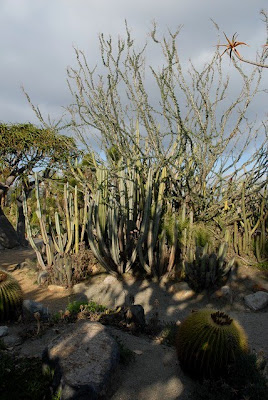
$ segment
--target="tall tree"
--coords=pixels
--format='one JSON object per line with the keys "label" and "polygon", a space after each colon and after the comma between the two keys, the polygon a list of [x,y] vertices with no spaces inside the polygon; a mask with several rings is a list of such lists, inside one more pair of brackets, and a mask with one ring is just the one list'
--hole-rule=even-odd
{"label": "tall tree", "polygon": [[15,230],[5,215],[3,209],[4,200],[8,192],[14,183],[20,180],[23,188],[30,193],[31,187],[28,179],[34,168],[49,170],[59,168],[64,162],[73,152],[75,148],[75,143],[73,139],[59,134],[51,129],[40,129],[32,124],[6,124],[2,123],[0,126],[0,243],[3,247],[12,248],[19,244],[24,244],[24,218],[22,210],[22,202],[20,197],[17,198],[18,214],[17,229]]}

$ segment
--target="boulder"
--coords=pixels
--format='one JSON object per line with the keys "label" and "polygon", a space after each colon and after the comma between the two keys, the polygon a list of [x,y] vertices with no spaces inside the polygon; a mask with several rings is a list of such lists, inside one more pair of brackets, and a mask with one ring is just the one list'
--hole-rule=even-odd
{"label": "boulder", "polygon": [[1,247],[5,248],[9,248],[11,249],[15,247],[19,246],[19,241],[18,236],[14,228],[10,222],[4,214],[0,206],[0,243]]}
{"label": "boulder", "polygon": [[38,302],[31,300],[28,299],[23,301],[23,314],[24,318],[32,320],[35,320],[34,314],[37,312],[40,314],[41,318],[41,319],[45,320],[49,318],[49,315],[48,308],[46,307],[42,304]]}
{"label": "boulder", "polygon": [[103,284],[108,285],[112,285],[117,283],[118,281],[116,277],[110,275],[108,276],[103,280]]}
{"label": "boulder", "polygon": [[5,336],[8,335],[9,330],[7,326],[0,326],[0,338]]}
{"label": "boulder", "polygon": [[48,285],[47,289],[52,292],[62,292],[66,291],[66,287],[58,285],[57,285],[52,284]]}
{"label": "boulder", "polygon": [[245,300],[246,305],[251,309],[255,311],[262,309],[268,305],[268,293],[263,291],[257,291],[259,292],[245,296],[244,300]]}
{"label": "boulder", "polygon": [[12,334],[4,337],[3,338],[4,345],[8,348],[12,348],[19,345],[23,342],[22,338],[17,334]]}
{"label": "boulder", "polygon": [[44,365],[55,369],[53,387],[62,391],[61,400],[90,399],[97,399],[101,396],[105,395],[109,385],[112,373],[119,362],[119,349],[117,343],[110,335],[105,327],[101,323],[82,320],[72,325],[65,330],[63,334],[54,339],[50,345],[46,348],[43,354],[43,361]]}
{"label": "boulder", "polygon": [[134,330],[141,331],[143,331],[145,327],[145,319],[144,308],[140,305],[132,305],[128,307],[127,306],[126,317],[127,326],[131,324],[133,325]]}
{"label": "boulder", "polygon": [[184,301],[189,299],[195,296],[195,292],[190,288],[187,282],[180,282],[171,285],[168,290],[169,293],[173,293],[173,299],[179,301]]}
{"label": "boulder", "polygon": [[233,301],[233,293],[231,287],[227,285],[226,285],[224,286],[223,286],[219,289],[214,292],[211,296],[211,299],[223,299],[231,303],[232,305]]}

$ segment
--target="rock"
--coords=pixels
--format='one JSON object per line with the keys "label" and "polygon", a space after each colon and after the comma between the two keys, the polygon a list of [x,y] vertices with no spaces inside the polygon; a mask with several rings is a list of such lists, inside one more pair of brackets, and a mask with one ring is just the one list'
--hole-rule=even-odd
{"label": "rock", "polygon": [[11,335],[6,336],[2,339],[4,343],[4,345],[8,348],[20,345],[23,341],[21,337],[15,334]]}
{"label": "rock", "polygon": [[195,292],[191,289],[190,288],[187,282],[178,282],[180,283],[176,283],[170,286],[168,290],[169,293],[174,293],[173,299],[176,300],[186,300],[194,296],[195,294]]}
{"label": "rock", "polygon": [[116,277],[110,275],[108,276],[103,280],[103,284],[107,285],[111,285],[116,283],[119,281],[116,278]]}
{"label": "rock", "polygon": [[41,271],[38,275],[37,279],[37,283],[40,285],[44,285],[48,280],[49,274],[47,271]]}
{"label": "rock", "polygon": [[0,326],[0,337],[3,337],[8,335],[9,330],[7,326]]}
{"label": "rock", "polygon": [[111,375],[119,361],[119,349],[117,343],[110,335],[105,327],[99,323],[87,321],[83,320],[71,325],[63,334],[58,336],[45,350],[43,354],[43,364],[56,369],[55,370],[53,386],[62,390],[61,400],[79,399],[90,399],[94,400],[104,395],[110,383]]}
{"label": "rock", "polygon": [[255,293],[245,296],[244,300],[245,300],[246,305],[250,308],[255,311],[262,309],[268,305],[268,293],[263,291],[259,291]]}
{"label": "rock", "polygon": [[62,292],[66,290],[66,288],[62,286],[56,285],[51,285],[53,284],[49,285],[48,285],[47,289],[50,291],[55,292],[60,292],[58,291]]}
{"label": "rock", "polygon": [[219,289],[214,292],[211,296],[211,299],[224,299],[228,301],[232,304],[233,300],[233,293],[231,288],[227,285],[226,285],[224,286],[223,286]]}
{"label": "rock", "polygon": [[41,317],[41,319],[48,319],[49,315],[48,308],[43,306],[41,303],[31,300],[24,300],[23,303],[23,314],[26,319],[29,318],[33,320],[35,320],[34,315],[34,313],[39,312]]}
{"label": "rock", "polygon": [[145,319],[144,308],[140,305],[132,305],[128,307],[127,306],[126,317],[127,326],[131,324],[135,327],[135,330],[138,330],[143,331],[145,327]]}

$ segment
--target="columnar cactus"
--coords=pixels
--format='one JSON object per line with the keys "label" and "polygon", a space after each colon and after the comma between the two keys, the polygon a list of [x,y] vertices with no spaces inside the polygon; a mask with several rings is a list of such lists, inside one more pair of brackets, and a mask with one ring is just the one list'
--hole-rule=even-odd
{"label": "columnar cactus", "polygon": [[194,312],[187,317],[178,328],[176,343],[176,348],[179,361],[182,368],[185,372],[197,378],[211,378],[226,374],[228,366],[234,362],[238,356],[248,352],[248,343],[246,334],[237,321],[231,318],[223,312],[210,309],[204,309]]}
{"label": "columnar cactus", "polygon": [[10,274],[5,271],[0,270],[0,321],[12,319],[17,317],[20,311],[22,306],[23,296],[22,290],[19,284],[15,278]]}

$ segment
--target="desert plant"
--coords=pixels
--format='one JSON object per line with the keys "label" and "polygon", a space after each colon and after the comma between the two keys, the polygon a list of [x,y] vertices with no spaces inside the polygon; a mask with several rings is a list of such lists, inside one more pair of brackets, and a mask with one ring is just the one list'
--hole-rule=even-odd
{"label": "desert plant", "polygon": [[93,301],[88,302],[86,301],[73,301],[68,304],[66,308],[71,314],[78,314],[80,310],[81,312],[81,307],[89,313],[93,313],[104,312],[106,309],[106,307],[98,304]]}
{"label": "desert plant", "polygon": [[23,293],[21,287],[15,278],[10,274],[5,271],[0,270],[0,321],[12,319],[17,317],[20,311],[22,306],[23,297]]}
{"label": "desert plant", "polygon": [[[180,29],[160,39],[155,23],[151,32],[151,38],[140,51],[135,48],[134,40],[126,22],[126,39],[115,40],[99,35],[102,70],[90,66],[84,53],[75,48],[77,68],[68,68],[68,85],[74,100],[67,109],[70,114],[70,122],[68,126],[88,151],[88,158],[84,159],[95,179],[91,183],[82,167],[69,165],[76,181],[83,187],[88,198],[86,202],[81,237],[85,229],[88,214],[87,232],[89,244],[94,255],[108,272],[115,275],[135,271],[157,276],[173,272],[177,263],[183,270],[194,240],[193,224],[215,224],[219,230],[219,241],[228,229],[234,235],[235,253],[242,242],[242,252],[249,251],[251,237],[265,218],[258,210],[249,215],[248,210],[256,205],[256,198],[265,185],[267,169],[267,146],[265,122],[258,126],[247,117],[250,104],[261,88],[261,72],[257,66],[248,76],[241,68],[239,63],[233,62],[240,79],[238,96],[229,96],[230,102],[224,101],[232,84],[228,77],[224,77],[222,61],[218,48],[210,60],[199,71],[191,61],[189,71],[185,70],[178,51],[177,41]],[[163,60],[161,68],[146,65],[146,50],[151,46],[158,47]],[[72,228],[66,220],[68,237],[75,239],[75,252],[78,253],[79,224],[74,222]],[[87,132],[91,131],[95,132],[100,154],[94,153],[88,142]],[[42,124],[46,125],[39,109],[27,97]],[[70,207],[66,217],[77,221],[78,213]],[[203,245],[208,241],[208,236],[199,234],[196,240]],[[258,147],[254,153],[247,151],[255,139]],[[62,228],[57,239],[53,245],[61,247]],[[238,44],[234,39],[234,43],[227,45],[227,49],[235,51]],[[153,96],[146,90],[152,84],[154,88]],[[165,212],[172,215],[163,222]],[[242,215],[237,211],[242,202]],[[257,249],[263,250],[262,239]],[[58,129],[67,128],[58,122]]]}
{"label": "desert plant", "polygon": [[248,343],[246,334],[238,322],[222,312],[211,309],[204,309],[191,313],[182,323],[178,329],[176,340],[176,348],[179,361],[183,370],[194,377],[201,378],[214,378],[226,374],[229,366],[236,361],[237,357],[248,352]]}
{"label": "desert plant", "polygon": [[[244,42],[237,41],[237,33],[234,34],[231,39],[228,38],[225,33],[224,33],[227,43],[225,44],[219,44],[216,46],[221,47],[227,47],[224,51],[221,55],[221,56],[225,53],[229,52],[229,56],[231,60],[232,58],[232,54],[236,56],[239,60],[245,63],[249,64],[263,68],[268,68],[268,64],[264,64],[265,59],[267,58],[267,54],[266,53],[268,44],[266,43],[263,47],[263,51],[261,55],[257,54],[258,60],[247,60],[242,57],[236,48],[237,46],[244,45],[248,46],[248,44]],[[266,23],[266,28],[268,24],[268,15],[266,11],[261,9],[261,13],[264,18],[264,22]]]}
{"label": "desert plant", "polygon": [[206,244],[204,248],[197,247],[194,255],[190,256],[190,258],[185,264],[185,279],[189,285],[194,291],[199,292],[206,289],[209,290],[221,286],[226,279],[234,263],[234,259],[228,262],[227,262],[225,258],[228,245],[226,243],[222,243],[217,253],[208,254],[208,245]]}
{"label": "desert plant", "polygon": [[[23,197],[23,205],[27,235],[29,241],[36,254],[39,266],[43,270],[48,271],[48,281],[54,284],[66,285],[70,287],[75,280],[72,275],[76,270],[71,255],[75,253],[77,255],[79,251],[79,241],[83,241],[85,230],[85,226],[87,218],[87,212],[88,192],[83,197],[83,210],[79,210],[78,197],[78,189],[76,185],[73,194],[67,182],[63,188],[63,197],[64,209],[59,216],[59,209],[55,210],[55,214],[54,221],[47,217],[41,202],[41,197],[38,177],[35,173],[35,186],[36,208],[35,212],[39,222],[41,235],[44,245],[44,253],[37,247],[33,239],[32,228],[30,224],[28,207],[25,193]],[[76,274],[76,279],[82,275],[82,271],[78,270]],[[81,235],[79,233],[81,227]]]}

